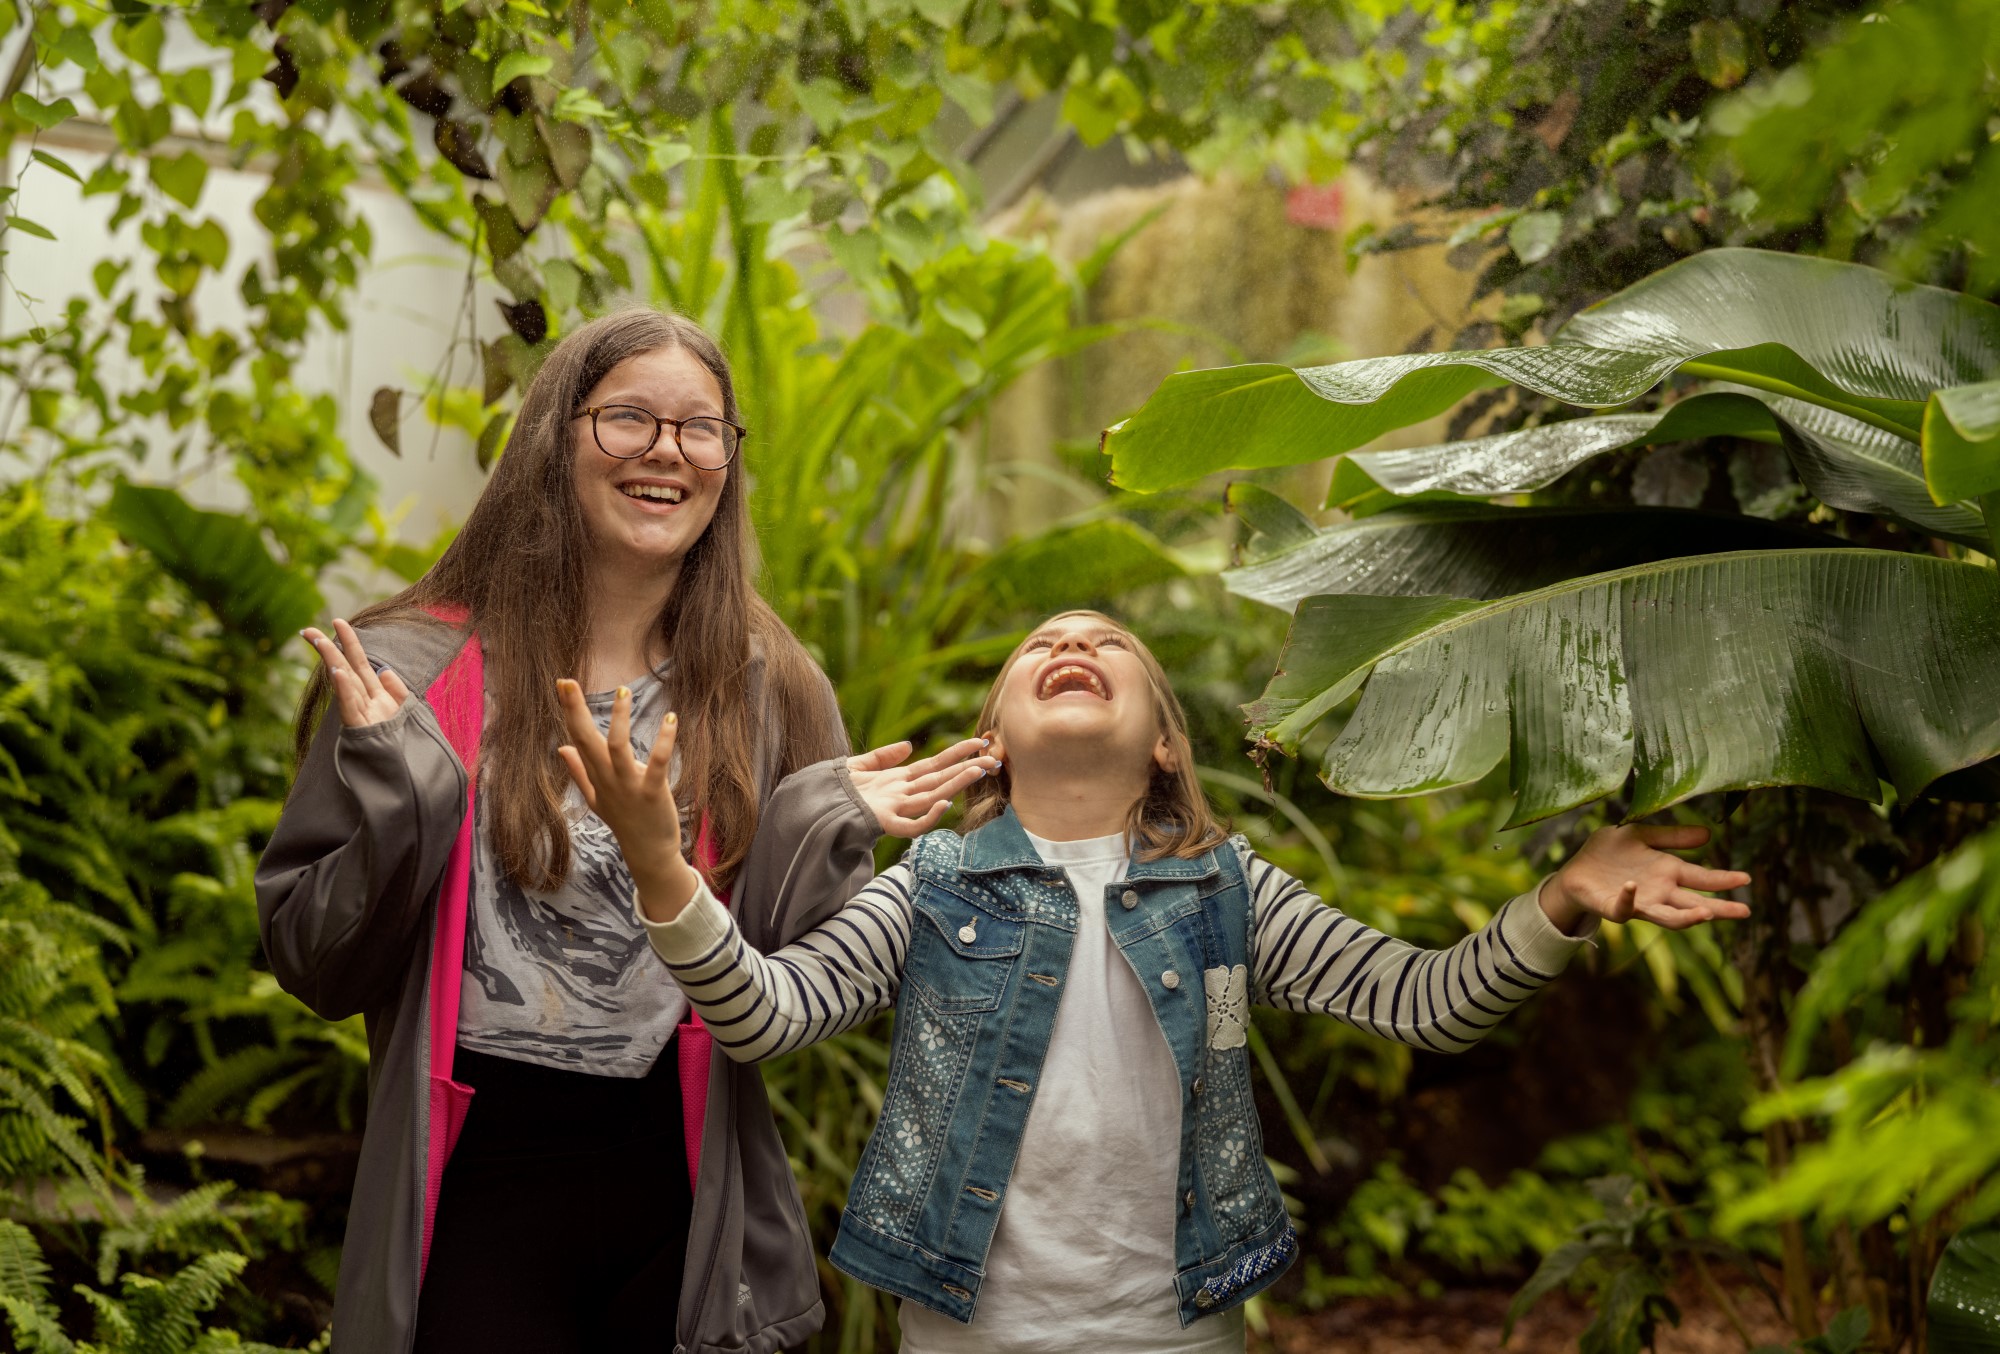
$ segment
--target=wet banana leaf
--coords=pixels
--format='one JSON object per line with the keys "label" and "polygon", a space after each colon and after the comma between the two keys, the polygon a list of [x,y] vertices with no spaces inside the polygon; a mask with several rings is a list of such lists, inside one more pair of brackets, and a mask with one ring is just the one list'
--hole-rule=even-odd
{"label": "wet banana leaf", "polygon": [[1923,469],[1934,501],[1942,503],[1979,498],[2000,492],[2000,379],[1937,391],[1926,407],[1923,425]]}
{"label": "wet banana leaf", "polygon": [[1845,544],[1836,537],[1756,518],[1668,508],[1496,507],[1481,504],[1470,508],[1408,508],[1316,531],[1290,548],[1222,573],[1230,592],[1289,611],[1306,596],[1331,593],[1496,599],[1582,576],[1663,560],[1740,550],[1834,548]]}
{"label": "wet banana leaf", "polygon": [[1296,464],[1354,450],[1386,432],[1434,417],[1474,391],[1513,383],[1579,407],[1609,409],[1629,403],[1675,372],[1803,400],[1916,443],[1925,400],[1936,390],[1990,379],[2000,371],[2000,307],[1945,290],[1908,284],[1863,266],[1757,250],[1717,249],[1684,259],[1575,316],[1546,346],[1386,357],[1301,369],[1259,364],[1171,375],[1137,413],[1104,434],[1116,483],[1138,491],[1166,488],[1220,469]]}
{"label": "wet banana leaf", "polygon": [[1239,482],[1229,485],[1225,495],[1226,505],[1250,530],[1242,552],[1244,560],[1256,560],[1283,553],[1309,543],[1319,531],[1313,520],[1280,495],[1254,484]]}
{"label": "wet banana leaf", "polygon": [[1439,597],[1313,596],[1299,604],[1276,675],[1246,713],[1259,744],[1293,753],[1313,726],[1356,689],[1361,702],[1323,757],[1322,779],[1337,792],[1368,798],[1413,795],[1475,780],[1509,757],[1517,823],[1533,821],[1617,791],[1631,778],[1631,814],[1638,818],[1699,793],[1777,785],[1811,785],[1873,801],[1883,779],[1907,797],[1949,773],[2000,754],[2000,573],[1931,556],[1851,549],[1741,552],[1662,562],[1581,578],[1492,602]]}
{"label": "wet banana leaf", "polygon": [[1927,1300],[1930,1327],[1929,1348],[1933,1354],[2000,1354],[2000,1226],[1988,1224],[1962,1230],[1948,1243],[1934,1273]]}
{"label": "wet banana leaf", "polygon": [[[1806,401],[1763,393],[1716,391],[1684,399],[1664,410],[1579,418],[1493,436],[1408,449],[1351,453],[1342,459],[1382,489],[1402,497],[1445,491],[1462,495],[1494,495],[1538,490],[1597,456],[1625,448],[1723,436],[1779,443],[1809,494],[1834,507],[1888,517],[1924,533],[1977,546],[1989,542],[1983,517],[1966,503],[1936,503],[1925,481],[1925,460],[1917,442]],[[1352,475],[1337,471],[1330,499],[1355,500],[1358,491]]]}

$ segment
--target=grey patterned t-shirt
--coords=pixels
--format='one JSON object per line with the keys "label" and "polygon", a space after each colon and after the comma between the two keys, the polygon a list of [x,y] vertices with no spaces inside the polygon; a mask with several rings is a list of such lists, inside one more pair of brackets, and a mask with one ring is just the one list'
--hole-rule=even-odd
{"label": "grey patterned t-shirt", "polygon": [[[459,1045],[475,1051],[571,1071],[634,1078],[646,1075],[685,1014],[687,1002],[634,915],[634,883],[613,835],[571,786],[568,801],[573,857],[570,876],[556,893],[525,891],[500,870],[482,812],[474,827],[477,843],[470,900],[466,962],[461,990]],[[643,761],[666,710],[666,688],[657,673],[633,683],[632,745]],[[600,730],[608,730],[614,693],[604,692],[586,697]]]}

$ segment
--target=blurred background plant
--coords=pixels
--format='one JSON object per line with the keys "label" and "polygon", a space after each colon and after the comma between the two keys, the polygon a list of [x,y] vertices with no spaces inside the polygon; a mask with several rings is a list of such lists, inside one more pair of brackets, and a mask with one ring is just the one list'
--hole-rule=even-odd
{"label": "blurred background plant", "polygon": [[[275,988],[258,955],[248,872],[285,791],[285,721],[305,667],[283,644],[300,623],[420,573],[444,542],[394,515],[311,358],[385,261],[356,185],[382,184],[462,279],[448,341],[365,405],[398,474],[442,434],[489,466],[540,353],[578,320],[627,299],[678,307],[725,338],[744,394],[766,592],[828,668],[858,743],[959,734],[1021,626],[1060,605],[1107,605],[1147,633],[1190,707],[1211,793],[1264,852],[1358,917],[1424,944],[1449,944],[1539,877],[1611,809],[1514,829],[1505,773],[1422,800],[1341,799],[1295,762],[1250,763],[1239,709],[1269,676],[1285,618],[1225,591],[1215,574],[1255,533],[1227,513],[1218,483],[1142,495],[1106,487],[1094,436],[1177,365],[1539,342],[1573,312],[1706,245],[1749,243],[1860,260],[1991,295],[1995,25],[1973,1],[1333,0],[1270,6],[945,3],[763,6],[398,0],[237,8],[50,0],[1,10],[7,310],[0,359],[0,1178],[0,1299],[21,1348],[126,1347],[137,1323],[171,1349],[322,1340],[367,1072],[360,1029],[320,1022]],[[1260,1012],[1254,1044],[1269,1148],[1301,1219],[1308,1257],[1252,1324],[1287,1339],[1342,1303],[1523,1283],[1575,1236],[1633,1242],[1575,1267],[1579,1289],[1689,1295],[1689,1256],[1704,1256],[1750,1329],[1768,1320],[1790,1226],[1826,1314],[1868,1293],[1871,1347],[1922,1343],[1921,1298],[1946,1237],[1991,1215],[1991,851],[1972,818],[1873,815],[1814,795],[1741,810],[1729,850],[1789,830],[1817,855],[1823,932],[1787,933],[1777,997],[1788,1052],[1770,1095],[1740,1059],[1746,993],[1729,936],[1628,927],[1472,1056],[1421,1058],[1328,1021]],[[879,1026],[774,1065],[768,1079],[816,1228],[829,1237],[886,1070]],[[1803,523],[1815,507],[1771,446],[1711,441],[1612,453],[1545,492],[1549,504],[1702,503]],[[68,193],[103,229],[54,243],[99,255],[77,295],[44,295],[26,260],[54,234],[37,216]],[[828,1269],[828,1351],[892,1348],[893,1306]],[[1492,392],[1460,406],[1453,435],[1542,422],[1553,405]],[[1100,172],[1124,187],[1095,207],[1040,200],[1043,185]],[[1667,1313],[1642,1302],[1605,1323],[1605,1348],[1634,1348]],[[1252,471],[1262,489],[1318,503],[1325,469]],[[1440,289],[1384,267],[1443,254],[1466,276]],[[1943,1255],[1976,1276],[1978,1232]],[[1347,314],[1372,307],[1396,322],[1359,332]],[[1770,1123],[1797,1149],[1771,1171]]]}

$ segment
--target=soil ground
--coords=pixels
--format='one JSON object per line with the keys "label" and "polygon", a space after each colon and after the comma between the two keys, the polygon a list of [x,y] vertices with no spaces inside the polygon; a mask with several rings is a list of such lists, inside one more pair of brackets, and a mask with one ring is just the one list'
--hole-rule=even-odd
{"label": "soil ground", "polygon": [[[1349,1299],[1315,1313],[1273,1314],[1268,1337],[1251,1337],[1250,1354],[1495,1354],[1502,1349],[1501,1332],[1512,1293],[1506,1290],[1453,1290],[1434,1300]],[[1656,1354],[1742,1354],[1744,1345],[1719,1308],[1696,1286],[1688,1282],[1672,1293],[1683,1314],[1679,1326],[1660,1330]],[[1571,1354],[1592,1313],[1581,1300],[1552,1294],[1517,1325],[1505,1354]],[[1730,1292],[1756,1344],[1786,1344],[1794,1337],[1765,1296],[1746,1286]]]}

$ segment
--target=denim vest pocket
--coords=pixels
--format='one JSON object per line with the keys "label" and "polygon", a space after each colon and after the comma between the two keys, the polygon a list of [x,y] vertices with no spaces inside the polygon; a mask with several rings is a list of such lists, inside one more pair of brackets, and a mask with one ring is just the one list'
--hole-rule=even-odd
{"label": "denim vest pocket", "polygon": [[921,889],[914,901],[915,923],[912,929],[911,948],[905,967],[905,985],[915,988],[928,1007],[942,1015],[996,1011],[1023,945],[1023,922],[1000,919],[943,890]]}

